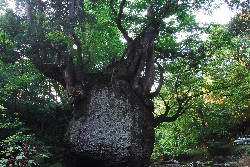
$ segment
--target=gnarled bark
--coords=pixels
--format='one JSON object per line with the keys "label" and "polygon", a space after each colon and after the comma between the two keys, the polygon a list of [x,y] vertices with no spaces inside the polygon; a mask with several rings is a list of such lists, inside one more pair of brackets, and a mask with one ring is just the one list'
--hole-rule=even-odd
{"label": "gnarled bark", "polygon": [[68,153],[65,157],[65,167],[79,167],[83,166],[102,167],[110,166],[115,167],[143,167],[149,165],[149,161],[153,148],[154,140],[153,113],[149,111],[127,81],[117,79],[112,81],[112,83],[108,77],[99,80],[95,85],[91,85],[91,88],[85,91],[88,95],[82,102],[76,104],[75,109],[75,115],[70,124],[67,135]]}

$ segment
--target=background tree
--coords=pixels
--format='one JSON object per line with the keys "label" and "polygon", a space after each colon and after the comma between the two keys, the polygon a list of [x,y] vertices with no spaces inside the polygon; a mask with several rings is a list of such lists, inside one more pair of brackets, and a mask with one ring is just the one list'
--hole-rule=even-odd
{"label": "background tree", "polygon": [[62,158],[61,152],[63,152],[64,143],[60,141],[64,136],[69,118],[70,107],[66,104],[63,90],[59,84],[52,80],[47,78],[34,67],[29,58],[25,56],[24,51],[18,49],[22,46],[17,42],[21,40],[21,35],[17,33],[21,31],[22,26],[21,25],[22,20],[16,16],[14,12],[10,10],[6,10],[4,15],[0,15],[0,21],[1,25],[0,32],[0,47],[1,51],[0,56],[0,76],[1,80],[0,87],[0,104],[3,105],[3,110],[1,107],[0,125],[1,133],[0,137],[1,147],[0,162],[2,166],[6,166],[9,164],[32,166],[31,165],[48,166],[48,161],[52,164],[58,161]]}
{"label": "background tree", "polygon": [[[179,62],[170,64],[174,67],[168,68],[173,70],[169,74],[168,86],[162,90],[162,96],[166,98],[173,106],[173,95],[180,95],[188,89],[188,86],[192,85],[190,93],[192,94],[198,91],[203,95],[195,97],[192,101],[192,105],[187,110],[185,115],[172,123],[165,123],[156,128],[156,139],[154,156],[159,156],[166,155],[170,156],[184,154],[190,155],[197,154],[197,150],[207,156],[213,156],[210,158],[214,160],[214,156],[223,155],[222,152],[226,152],[230,155],[229,148],[229,144],[238,136],[249,133],[249,73],[249,49],[249,38],[247,34],[248,28],[243,29],[247,16],[245,15],[241,21],[237,19],[242,15],[239,12],[226,26],[218,25],[210,25],[208,32],[209,36],[204,45],[207,56],[198,64],[202,67],[195,70],[199,71],[193,73],[189,70],[183,71],[178,68]],[[159,97],[155,102],[157,105],[157,112],[164,110],[164,105]],[[172,149],[174,144],[176,149]]]}

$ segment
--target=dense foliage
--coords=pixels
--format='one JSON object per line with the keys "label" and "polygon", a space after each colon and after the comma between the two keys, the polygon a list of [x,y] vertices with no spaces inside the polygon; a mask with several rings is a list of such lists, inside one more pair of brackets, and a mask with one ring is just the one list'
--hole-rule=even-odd
{"label": "dense foliage", "polygon": [[30,134],[29,129],[24,126],[22,122],[20,122],[20,119],[12,116],[6,111],[6,109],[1,106],[1,118],[1,132],[3,132],[0,137],[1,141],[0,143],[1,145],[1,154],[0,165],[4,167],[12,165],[13,166],[29,166],[38,165],[45,160],[43,159],[47,158],[51,155],[50,154],[47,147],[40,141],[36,139],[35,138],[33,134]]}
{"label": "dense foliage", "polygon": [[[181,62],[177,60],[176,66],[171,63],[170,69],[174,71],[169,75],[168,86],[166,90],[162,91],[162,96],[169,98],[172,103],[171,99],[176,98],[172,95],[178,95],[182,98],[189,93],[193,94],[197,93],[201,95],[195,98],[184,116],[173,123],[163,124],[157,128],[156,134],[156,140],[155,155],[177,155],[181,153],[190,153],[190,151],[198,146],[208,148],[214,140],[226,144],[231,143],[234,138],[243,134],[249,133],[249,85],[250,81],[249,64],[250,59],[249,54],[249,28],[241,29],[245,26],[246,20],[238,20],[246,17],[246,12],[244,12],[243,17],[239,17],[243,14],[236,15],[229,24],[224,26],[220,25],[212,25],[208,30],[209,34],[208,39],[203,43],[208,56],[204,59],[200,59],[200,68],[195,68],[196,72],[179,68]],[[156,99],[159,106],[159,113],[164,105]]]}
{"label": "dense foliage", "polygon": [[[61,91],[57,84],[46,78],[34,68],[32,64],[26,59],[18,59],[22,62],[10,63],[1,63],[0,72],[1,70],[1,86],[0,91],[1,97],[0,101],[1,107],[0,126],[1,132],[0,136],[1,154],[0,153],[1,161],[1,166],[6,166],[7,164],[32,165],[38,165],[40,166],[48,161],[53,163],[60,160],[62,157],[61,151],[62,152],[64,143],[62,139],[65,132],[66,126],[70,116],[69,107],[65,103],[58,101],[65,97],[60,98],[59,94]],[[63,110],[63,105],[66,105]],[[56,89],[58,93],[55,92]]]}

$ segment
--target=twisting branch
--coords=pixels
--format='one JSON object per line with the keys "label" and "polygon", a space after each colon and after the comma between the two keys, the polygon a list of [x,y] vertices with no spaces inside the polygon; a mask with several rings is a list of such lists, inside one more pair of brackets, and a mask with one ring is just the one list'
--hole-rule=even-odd
{"label": "twisting branch", "polygon": [[[164,99],[160,94],[160,96],[164,103],[166,109],[165,112],[161,115],[155,118],[155,124],[153,125],[157,126],[162,123],[165,122],[172,122],[176,120],[178,118],[185,113],[186,110],[184,109],[185,107],[192,98],[187,98],[185,101],[184,99],[179,97],[178,88],[180,87],[179,82],[179,78],[178,76],[174,85],[174,90],[176,95],[177,109],[174,115],[170,116],[168,116],[169,112],[170,108],[171,109]],[[186,93],[190,91],[190,88]]]}
{"label": "twisting branch", "polygon": [[170,107],[165,100],[162,95],[159,95],[161,99],[162,99],[165,106],[165,113],[164,114],[168,115],[169,112],[171,108]]}
{"label": "twisting branch", "polygon": [[183,103],[178,103],[178,107],[174,115],[170,116],[168,116],[169,114],[169,112],[171,108],[166,102],[162,96],[160,94],[160,96],[164,103],[165,107],[165,112],[159,116],[154,119],[154,125],[155,127],[159,125],[164,122],[172,122],[176,120],[178,118],[185,113],[184,107],[186,104],[186,102],[183,106]]}
{"label": "twisting branch", "polygon": [[140,34],[138,34],[136,38],[132,40],[128,35],[128,34],[124,29],[121,24],[122,14],[123,16],[123,11],[126,0],[122,0],[122,2],[120,3],[118,15],[113,7],[113,0],[111,0],[109,5],[115,16],[117,14],[117,26],[122,33],[124,37],[129,43],[119,64],[110,68],[111,70],[115,69],[117,77],[121,78],[125,78],[130,81],[132,86],[135,91],[145,98],[149,99],[150,92],[153,85],[155,76],[154,75],[155,70],[154,63],[155,60],[153,52],[154,52],[154,43],[155,39],[159,32],[159,26],[152,23],[148,24]]}
{"label": "twisting branch", "polygon": [[[205,92],[200,92],[195,94],[191,96],[189,96],[184,99],[177,98],[177,105],[178,107],[174,115],[170,116],[168,116],[169,112],[171,108],[165,101],[163,97],[160,94],[160,96],[164,103],[166,110],[165,108],[165,112],[154,119],[154,125],[155,127],[164,122],[171,122],[175,121],[175,120],[186,112],[186,108],[187,110],[189,108],[191,104],[189,104],[192,99],[203,95],[208,94],[214,91],[227,88],[234,87],[240,85],[240,83],[236,83],[236,84],[224,86],[219,87],[215,89],[209,90]],[[189,89],[185,94],[187,95],[189,91],[190,93],[190,87]]]}
{"label": "twisting branch", "polygon": [[155,127],[164,122],[165,122],[166,119],[169,112],[171,108],[170,107],[162,96],[163,95],[159,95],[159,97],[163,100],[165,107],[165,112],[154,119],[154,127]]}
{"label": "twisting branch", "polygon": [[[123,35],[125,39],[129,44],[130,42],[131,44],[132,40],[129,36],[127,31],[123,28],[121,21],[123,16],[123,12],[124,6],[126,2],[126,0],[122,0],[122,1],[119,8],[119,12],[117,16],[117,22],[116,20],[117,26],[118,28]],[[116,13],[113,7],[113,5],[112,7],[113,9],[114,14]],[[111,2],[111,6],[112,4]]]}

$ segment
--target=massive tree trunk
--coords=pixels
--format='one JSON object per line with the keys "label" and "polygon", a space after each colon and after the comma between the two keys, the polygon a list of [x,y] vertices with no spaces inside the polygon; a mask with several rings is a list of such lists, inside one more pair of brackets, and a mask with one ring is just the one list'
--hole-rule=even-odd
{"label": "massive tree trunk", "polygon": [[92,83],[89,88],[86,88],[86,95],[80,103],[75,103],[75,109],[74,118],[71,120],[67,134],[68,152],[65,156],[65,166],[69,167],[80,166],[88,166],[99,167],[111,166],[118,167],[126,166],[137,167],[147,166],[153,149],[154,141],[154,137],[153,116],[152,111],[149,111],[139,96],[134,92],[132,87],[127,81],[116,79],[99,77],[94,84]]}
{"label": "massive tree trunk", "polygon": [[[134,39],[130,38],[121,23],[124,5],[127,0],[122,0],[118,14],[113,7],[111,0],[110,7],[114,12],[117,17],[117,26],[127,41],[128,45],[124,52],[123,56],[120,60],[93,74],[88,74],[85,70],[83,60],[82,45],[80,40],[74,30],[74,24],[72,20],[65,28],[72,37],[72,43],[77,46],[77,52],[74,56],[71,52],[62,52],[51,42],[46,41],[44,37],[36,37],[35,27],[41,28],[40,22],[36,23],[32,11],[32,4],[30,0],[26,0],[26,12],[30,35],[30,46],[29,53],[36,67],[48,77],[55,79],[65,88],[68,101],[74,108],[73,117],[69,125],[66,136],[67,146],[67,153],[65,153],[64,163],[64,167],[90,166],[97,167],[113,166],[118,167],[126,166],[135,167],[141,167],[148,166],[154,143],[154,127],[162,122],[176,119],[181,113],[181,105],[174,117],[167,117],[170,108],[166,105],[166,112],[162,115],[156,118],[153,117],[154,108],[152,100],[159,92],[161,88],[163,79],[163,69],[154,57],[154,42],[159,32],[159,28],[162,19],[168,9],[173,7],[173,4],[166,3],[166,7],[159,11],[159,18],[150,17],[147,24],[142,32]],[[77,7],[81,2],[77,0],[69,0],[66,7],[70,9],[68,13],[70,17],[74,17],[77,12]],[[159,86],[154,93],[150,92],[156,78],[155,70],[158,66],[160,74]],[[64,61],[58,61],[51,63],[46,63],[46,57],[54,53],[57,58],[64,56]]]}

